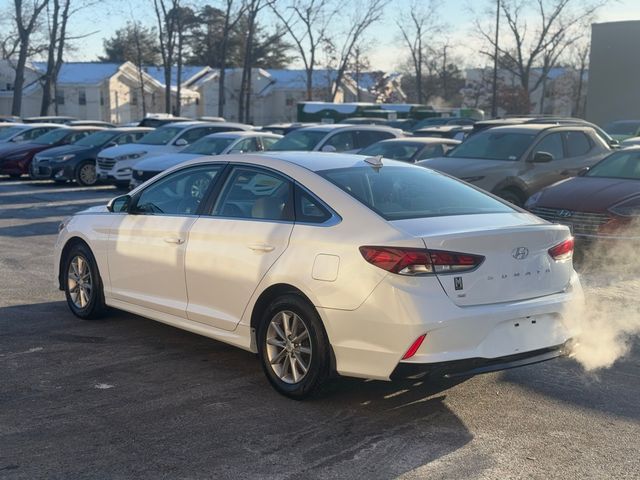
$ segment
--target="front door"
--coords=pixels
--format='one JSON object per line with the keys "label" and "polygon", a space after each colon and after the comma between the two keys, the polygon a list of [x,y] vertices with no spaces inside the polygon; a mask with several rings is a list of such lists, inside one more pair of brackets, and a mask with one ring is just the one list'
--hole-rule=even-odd
{"label": "front door", "polygon": [[287,247],[293,227],[292,184],[289,180],[269,170],[254,167],[236,166],[231,171],[218,199],[209,215],[204,214],[195,221],[190,231],[185,263],[186,279],[189,300],[187,314],[189,319],[211,325],[224,330],[235,330],[250,299],[261,280]]}
{"label": "front door", "polygon": [[119,216],[113,226],[109,236],[108,257],[111,294],[114,299],[181,317],[186,317],[187,296],[184,272],[185,254],[189,230],[196,220],[200,202],[221,169],[221,165],[200,165],[179,170],[149,185],[133,200],[130,212]]}

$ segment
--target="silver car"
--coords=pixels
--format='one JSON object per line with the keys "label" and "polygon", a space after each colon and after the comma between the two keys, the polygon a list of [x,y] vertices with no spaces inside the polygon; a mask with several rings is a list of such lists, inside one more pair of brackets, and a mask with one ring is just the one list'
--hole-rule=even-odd
{"label": "silver car", "polygon": [[565,178],[577,175],[583,168],[592,166],[609,153],[611,149],[597,134],[593,128],[579,125],[523,124],[524,125],[497,127],[488,129],[470,137],[443,157],[428,159],[416,164],[443,172],[466,181],[495,194],[516,205],[522,206],[529,196],[543,188]]}

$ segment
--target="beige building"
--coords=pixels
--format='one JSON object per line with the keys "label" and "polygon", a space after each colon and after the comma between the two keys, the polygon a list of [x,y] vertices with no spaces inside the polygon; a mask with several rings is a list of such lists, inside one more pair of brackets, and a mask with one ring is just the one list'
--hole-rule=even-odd
{"label": "beige building", "polygon": [[587,119],[592,122],[603,125],[615,120],[640,119],[640,61],[638,61],[638,47],[640,43],[640,21],[624,21],[622,22],[598,23],[592,25],[589,83],[586,112]]}

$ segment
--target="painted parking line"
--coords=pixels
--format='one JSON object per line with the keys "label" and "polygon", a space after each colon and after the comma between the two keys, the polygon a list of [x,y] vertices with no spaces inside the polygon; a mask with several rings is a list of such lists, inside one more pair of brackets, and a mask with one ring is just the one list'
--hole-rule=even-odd
{"label": "painted parking line", "polygon": [[3,210],[12,210],[34,208],[52,207],[57,208],[68,206],[82,205],[86,205],[87,207],[99,205],[106,205],[113,197],[104,197],[76,200],[45,201],[41,202],[24,203],[15,205],[2,205],[0,208]]}
{"label": "painted parking line", "polygon": [[8,192],[4,192],[0,193],[0,197],[10,196],[25,195],[34,195],[62,193],[75,192],[97,191],[112,190],[114,194],[118,191],[111,186],[101,186],[99,187],[75,187],[69,188],[43,189],[16,190]]}

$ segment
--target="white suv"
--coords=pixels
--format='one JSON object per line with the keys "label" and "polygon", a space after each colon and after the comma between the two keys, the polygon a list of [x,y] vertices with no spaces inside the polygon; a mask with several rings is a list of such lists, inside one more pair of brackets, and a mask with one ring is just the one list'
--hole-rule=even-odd
{"label": "white suv", "polygon": [[103,150],[98,154],[96,171],[99,179],[121,186],[128,186],[132,175],[132,168],[135,163],[142,159],[161,154],[176,152],[205,136],[210,134],[228,131],[240,131],[254,129],[249,125],[233,123],[192,121],[188,122],[170,123],[147,134],[135,143],[112,147]]}

